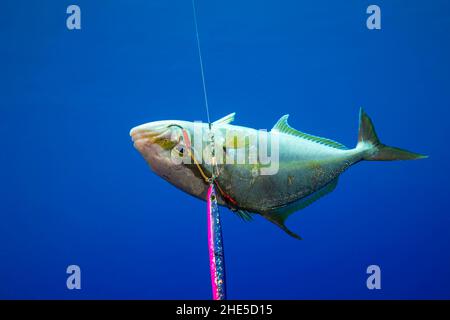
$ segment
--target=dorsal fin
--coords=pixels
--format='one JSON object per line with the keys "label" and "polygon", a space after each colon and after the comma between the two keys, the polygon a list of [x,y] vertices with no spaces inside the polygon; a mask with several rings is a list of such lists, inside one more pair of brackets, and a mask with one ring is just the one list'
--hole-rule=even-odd
{"label": "dorsal fin", "polygon": [[234,121],[235,116],[235,112],[232,113],[221,118],[213,122],[212,125],[228,124]]}
{"label": "dorsal fin", "polygon": [[280,132],[288,134],[319,143],[325,145],[339,149],[348,149],[346,146],[340,143],[333,140],[312,135],[304,133],[293,128],[288,124],[287,120],[289,116],[289,114],[282,116],[274,126],[271,130],[277,130]]}

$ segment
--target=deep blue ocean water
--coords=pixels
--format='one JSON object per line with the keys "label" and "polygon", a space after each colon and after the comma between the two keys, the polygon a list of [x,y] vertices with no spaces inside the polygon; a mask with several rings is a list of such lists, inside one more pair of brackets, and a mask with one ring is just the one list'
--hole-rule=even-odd
{"label": "deep blue ocean water", "polygon": [[[421,1],[213,1],[197,0],[198,17],[212,120],[236,111],[236,125],[270,129],[280,116],[289,112],[291,126],[306,132],[332,138],[350,146],[356,144],[359,106],[363,106],[372,118],[382,142],[430,155],[426,160],[402,162],[361,162],[342,175],[336,191],[288,219],[287,225],[305,239],[299,242],[260,217],[246,224],[227,209],[221,209],[225,245],[229,299],[297,299],[348,298],[383,299],[450,298],[449,126],[450,90],[450,4],[447,0]],[[128,132],[131,127],[146,122],[165,119],[206,120],[190,0],[112,1],[1,1],[0,10],[0,298],[123,299],[207,299],[211,298],[207,244],[205,203],[186,194],[156,176],[133,147]],[[366,29],[366,7],[372,3],[381,6],[382,30]],[[71,4],[80,5],[82,30],[69,31],[66,27],[66,7]],[[81,266],[81,290],[66,289],[66,267],[72,264]],[[372,264],[381,266],[381,290],[366,289],[366,267]]]}

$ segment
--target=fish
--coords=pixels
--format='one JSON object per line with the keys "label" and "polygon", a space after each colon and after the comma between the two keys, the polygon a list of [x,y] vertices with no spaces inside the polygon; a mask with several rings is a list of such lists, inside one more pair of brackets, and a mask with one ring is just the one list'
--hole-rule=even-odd
{"label": "fish", "polygon": [[[361,107],[359,115],[358,139],[355,148],[349,148],[337,141],[305,133],[290,126],[288,122],[289,115],[284,115],[278,120],[270,131],[262,131],[247,127],[234,125],[235,113],[226,116],[210,124],[179,120],[164,120],[145,123],[131,129],[130,134],[135,147],[155,173],[176,187],[195,197],[206,201],[212,176],[217,190],[217,203],[230,209],[244,220],[251,220],[256,213],[279,227],[292,237],[302,239],[299,235],[286,227],[286,220],[290,215],[307,207],[333,191],[338,183],[339,176],[352,166],[362,161],[378,161],[413,160],[427,158],[425,155],[383,144],[378,137],[371,119]],[[276,170],[269,174],[262,174],[263,170],[268,168],[267,158],[261,157],[261,153],[255,151],[255,143],[249,143],[251,139],[266,142],[267,155],[276,160]],[[245,155],[244,161],[225,161],[229,159],[236,160],[238,154]],[[257,153],[256,158],[248,159],[251,155]],[[178,158],[182,160],[173,161]]]}

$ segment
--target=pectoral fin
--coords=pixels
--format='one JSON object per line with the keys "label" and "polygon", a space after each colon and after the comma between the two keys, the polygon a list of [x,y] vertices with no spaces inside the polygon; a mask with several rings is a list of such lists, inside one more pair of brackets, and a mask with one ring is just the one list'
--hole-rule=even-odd
{"label": "pectoral fin", "polygon": [[238,132],[233,130],[227,130],[226,132],[225,145],[226,148],[234,149],[247,148],[249,144],[249,140],[245,137],[240,137]]}

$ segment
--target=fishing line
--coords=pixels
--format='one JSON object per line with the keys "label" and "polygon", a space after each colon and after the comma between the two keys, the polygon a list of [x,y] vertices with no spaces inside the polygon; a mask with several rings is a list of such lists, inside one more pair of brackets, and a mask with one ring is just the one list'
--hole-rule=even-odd
{"label": "fishing line", "polygon": [[194,23],[198,53],[202,82],[205,106],[207,117],[209,129],[210,140],[210,144],[212,160],[212,172],[211,183],[213,183],[216,177],[218,172],[217,167],[215,156],[215,147],[214,136],[212,130],[212,124],[210,118],[208,99],[205,76],[203,58],[201,49],[197,18],[197,11],[195,3],[195,0],[191,0],[192,7]]}
{"label": "fishing line", "polygon": [[207,118],[209,125],[210,130],[211,128],[211,124],[209,110],[208,101],[204,71],[203,61],[200,42],[199,34],[198,30],[197,15],[196,11],[195,0],[192,0],[192,5],[194,21],[196,37],[198,51],[199,57],[200,66],[202,81],[204,98],[207,116]]}
{"label": "fishing line", "polygon": [[[225,264],[221,225],[218,205],[215,188],[215,180],[217,176],[217,164],[215,156],[215,148],[214,135],[212,129],[212,125],[210,118],[204,70],[198,27],[195,0],[192,0],[192,6],[197,44],[200,66],[202,81],[204,98],[209,130],[209,136],[211,152],[211,163],[212,167],[211,178],[208,179],[209,185],[207,193],[207,214],[208,236],[208,243],[210,263],[211,282],[214,300],[222,300],[226,299]],[[203,171],[194,156],[194,162],[205,179]],[[187,133],[183,130],[184,139],[190,143]]]}

